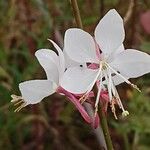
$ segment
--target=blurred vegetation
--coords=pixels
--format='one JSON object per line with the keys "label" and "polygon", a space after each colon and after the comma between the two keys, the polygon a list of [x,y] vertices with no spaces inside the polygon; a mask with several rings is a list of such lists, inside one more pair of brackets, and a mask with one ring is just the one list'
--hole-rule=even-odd
{"label": "blurred vegetation", "polygon": [[[47,38],[53,39],[62,47],[62,38],[66,29],[76,26],[73,17],[70,5],[69,0],[7,0],[0,0],[0,82],[0,150],[30,150],[34,149],[39,150],[58,150],[94,150],[98,149],[98,144],[93,132],[89,126],[85,124],[81,117],[72,104],[62,97],[55,94],[47,98],[38,105],[28,106],[18,113],[14,113],[14,108],[10,103],[10,96],[12,93],[19,94],[18,84],[23,81],[31,79],[45,78],[45,74],[35,58],[34,53],[37,49],[44,48],[51,48],[51,46],[47,40]],[[124,84],[119,86],[118,88],[124,104],[130,113],[129,117],[115,120],[111,112],[108,111],[108,118],[112,139],[114,144],[115,150],[149,150],[150,146],[150,75],[146,75],[133,81],[137,83],[142,90],[142,93],[138,93]],[[133,12],[125,27],[127,35],[126,33],[125,47],[135,48],[150,54],[150,37],[141,24],[140,19],[141,14],[142,14],[150,9],[150,0],[134,0],[135,4],[133,8]],[[115,8],[124,17],[130,4],[130,0],[78,0],[81,13],[85,30],[92,34],[97,23],[102,16],[111,8]]]}

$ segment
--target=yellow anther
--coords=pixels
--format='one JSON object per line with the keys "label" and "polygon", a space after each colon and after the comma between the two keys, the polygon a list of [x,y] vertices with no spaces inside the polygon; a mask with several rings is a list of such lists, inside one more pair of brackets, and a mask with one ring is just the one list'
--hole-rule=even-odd
{"label": "yellow anther", "polygon": [[21,96],[13,95],[11,95],[12,100],[10,101],[15,104],[14,105],[14,106],[18,106],[17,107],[14,112],[19,112],[22,108],[26,106],[27,104],[23,99]]}

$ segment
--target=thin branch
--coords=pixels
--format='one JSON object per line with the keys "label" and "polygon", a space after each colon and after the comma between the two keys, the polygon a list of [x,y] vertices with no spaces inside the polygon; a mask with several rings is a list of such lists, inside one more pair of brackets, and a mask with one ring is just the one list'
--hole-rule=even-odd
{"label": "thin branch", "polygon": [[124,25],[127,24],[130,19],[132,15],[134,6],[135,4],[135,0],[130,0],[130,1],[127,12],[126,13],[124,19]]}
{"label": "thin branch", "polygon": [[[108,127],[106,115],[103,110],[102,108],[101,101],[99,102],[98,113],[99,114],[101,121],[101,125],[105,139],[107,147],[108,150],[113,150],[113,147],[110,135]],[[97,95],[97,92],[98,90],[96,85],[94,85],[93,92],[94,90],[94,95]]]}
{"label": "thin branch", "polygon": [[73,11],[74,16],[76,21],[77,26],[82,29],[83,27],[81,18],[78,5],[76,0],[70,0]]}
{"label": "thin branch", "polygon": [[101,19],[103,17],[104,13],[104,0],[99,0],[100,2],[100,11]]}

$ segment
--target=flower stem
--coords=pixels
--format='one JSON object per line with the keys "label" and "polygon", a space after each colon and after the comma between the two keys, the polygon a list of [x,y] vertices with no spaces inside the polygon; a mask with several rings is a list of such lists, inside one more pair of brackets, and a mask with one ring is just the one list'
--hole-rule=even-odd
{"label": "flower stem", "polygon": [[70,0],[72,6],[73,12],[77,26],[82,29],[83,29],[82,21],[81,18],[79,9],[78,5],[77,0]]}
{"label": "flower stem", "polygon": [[100,119],[101,123],[101,125],[104,135],[107,147],[108,150],[113,150],[113,147],[111,139],[109,132],[107,121],[106,116],[103,110],[102,109],[101,105],[99,105],[99,109],[98,110],[100,117],[101,121]]}
{"label": "flower stem", "polygon": [[[104,110],[102,108],[101,101],[99,102],[98,113],[100,117],[101,127],[103,131],[104,137],[106,142],[107,148],[109,150],[113,150],[113,147],[111,139],[109,132],[107,121],[107,120]],[[97,95],[97,92],[98,90],[96,85],[94,85],[93,92],[94,90],[94,95]]]}
{"label": "flower stem", "polygon": [[[107,147],[108,150],[113,150],[113,147],[111,139],[109,132],[107,121],[106,117],[102,109],[101,104],[99,104],[99,113],[101,121],[101,125],[105,139]],[[73,11],[77,26],[82,29],[83,29],[82,21],[81,18],[79,9],[78,5],[77,0],[70,0]],[[95,86],[94,91],[94,92],[97,96],[97,88],[95,84],[94,88]]]}

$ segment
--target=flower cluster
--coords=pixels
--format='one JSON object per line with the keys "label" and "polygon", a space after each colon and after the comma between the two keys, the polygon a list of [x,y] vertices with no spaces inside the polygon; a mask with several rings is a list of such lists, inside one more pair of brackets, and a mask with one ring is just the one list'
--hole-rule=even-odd
{"label": "flower cluster", "polygon": [[[118,105],[122,111],[122,115],[125,116],[129,114],[124,108],[116,88],[116,85],[125,82],[140,92],[139,88],[128,80],[130,78],[135,78],[143,75],[150,72],[150,56],[144,52],[138,51],[134,49],[124,49],[123,40],[124,42],[125,34],[123,23],[123,20],[116,10],[112,9],[102,18],[96,27],[93,38],[89,33],[77,28],[72,28],[68,29],[65,33],[64,41],[64,45],[63,52],[60,48],[53,40],[49,40],[53,45],[57,51],[58,55],[53,51],[48,49],[41,49],[36,51],[35,55],[39,62],[46,72],[47,78],[46,80],[36,80],[26,81],[19,84],[19,88],[21,92],[21,96],[12,95],[12,102],[19,106],[15,111],[18,111],[24,107],[30,104],[35,104],[40,102],[44,98],[56,92],[64,95],[74,104],[81,114],[84,119],[89,123],[93,123],[92,120],[93,120],[86,111],[82,104],[86,102],[90,103],[93,107],[95,111],[95,116],[94,123],[97,127],[99,118],[97,114],[98,107],[101,102],[103,106],[105,112],[109,103],[116,119],[117,119],[115,112],[115,105]],[[93,88],[97,88],[97,92],[94,92]]]}

